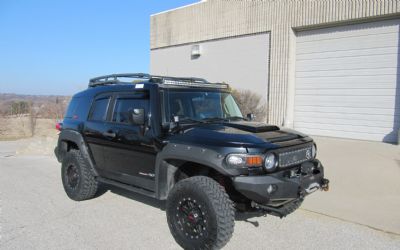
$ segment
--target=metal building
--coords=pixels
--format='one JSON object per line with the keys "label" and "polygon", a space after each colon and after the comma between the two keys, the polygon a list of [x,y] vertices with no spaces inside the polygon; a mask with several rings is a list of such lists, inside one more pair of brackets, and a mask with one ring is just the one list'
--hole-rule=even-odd
{"label": "metal building", "polygon": [[400,19],[400,0],[263,0],[256,1],[209,0],[151,15],[151,73],[171,75],[203,77],[212,81],[224,81],[236,88],[251,89],[265,96],[269,108],[268,123],[287,126],[312,135],[318,135],[391,142],[395,142],[400,125],[399,35]]}

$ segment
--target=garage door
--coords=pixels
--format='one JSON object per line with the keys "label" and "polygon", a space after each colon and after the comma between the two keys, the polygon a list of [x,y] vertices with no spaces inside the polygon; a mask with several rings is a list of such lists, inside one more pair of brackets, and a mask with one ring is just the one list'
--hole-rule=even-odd
{"label": "garage door", "polygon": [[297,33],[296,52],[296,81],[294,119],[294,128],[308,134],[390,142],[395,142],[400,123],[399,64],[399,19],[378,22],[359,24],[301,32]]}
{"label": "garage door", "polygon": [[[242,89],[249,89],[266,97],[268,89],[269,42],[269,33],[250,35],[224,39],[206,41],[193,44],[182,45],[151,50],[151,61],[150,70],[152,74],[175,76],[187,76],[204,78],[212,82],[225,82],[230,84],[233,88]],[[197,57],[191,57],[193,46],[199,46],[201,51],[201,55]]]}

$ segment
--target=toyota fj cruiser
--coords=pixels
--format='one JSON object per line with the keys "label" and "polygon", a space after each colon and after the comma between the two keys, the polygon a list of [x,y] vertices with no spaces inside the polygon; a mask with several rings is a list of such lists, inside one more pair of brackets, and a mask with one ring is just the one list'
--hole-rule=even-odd
{"label": "toyota fj cruiser", "polygon": [[223,247],[230,239],[234,229],[235,212],[255,212],[284,217],[299,207],[305,196],[315,191],[328,189],[328,180],[324,178],[324,168],[316,158],[316,145],[310,137],[295,131],[252,121],[252,114],[244,118],[230,91],[229,85],[221,83],[211,83],[199,78],[179,78],[138,74],[116,74],[94,78],[90,80],[88,89],[73,96],[65,116],[55,151],[58,161],[62,163],[61,172],[62,182],[66,193],[72,200],[81,201],[95,197],[100,183],[109,184],[161,200],[166,200],[166,211],[169,228],[177,243],[185,249],[213,249]]}

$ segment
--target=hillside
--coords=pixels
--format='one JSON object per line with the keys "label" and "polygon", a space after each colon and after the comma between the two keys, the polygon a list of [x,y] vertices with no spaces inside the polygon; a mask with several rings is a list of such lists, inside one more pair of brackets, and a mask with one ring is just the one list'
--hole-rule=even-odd
{"label": "hillside", "polygon": [[0,116],[18,115],[29,114],[32,110],[37,117],[46,118],[51,118],[58,119],[62,118],[62,117],[71,97],[69,96],[42,95],[23,95],[4,93],[0,93]]}
{"label": "hillside", "polygon": [[54,128],[56,120],[62,119],[70,99],[70,96],[35,95],[24,95],[0,93],[0,140],[4,140],[17,139],[35,136],[42,137],[53,137],[57,134]]}

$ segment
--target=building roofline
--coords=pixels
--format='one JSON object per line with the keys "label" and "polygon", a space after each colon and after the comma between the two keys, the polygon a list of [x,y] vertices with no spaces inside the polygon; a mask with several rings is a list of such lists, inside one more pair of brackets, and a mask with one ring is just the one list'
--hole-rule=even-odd
{"label": "building roofline", "polygon": [[181,9],[196,5],[206,2],[207,1],[200,1],[190,4],[186,5],[171,9],[155,13],[150,15],[151,17],[154,16],[170,12]]}

